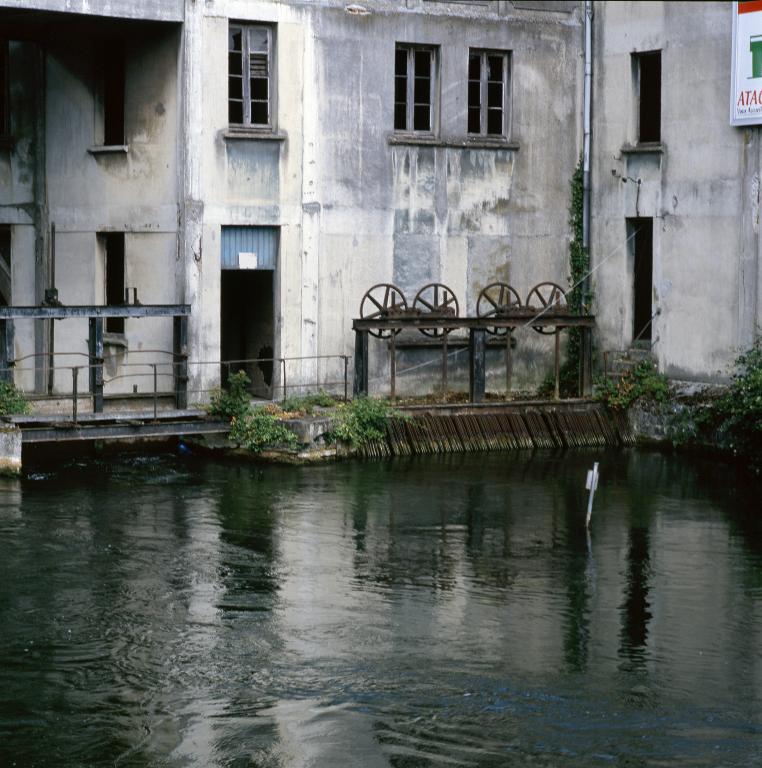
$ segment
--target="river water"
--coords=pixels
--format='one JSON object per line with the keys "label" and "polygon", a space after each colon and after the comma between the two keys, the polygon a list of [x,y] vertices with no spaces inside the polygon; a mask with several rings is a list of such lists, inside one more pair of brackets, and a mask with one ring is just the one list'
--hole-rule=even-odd
{"label": "river water", "polygon": [[[39,469],[20,481],[0,481],[0,766],[326,766],[762,766],[762,506],[759,486],[710,461],[652,453],[597,451],[474,454],[300,468],[259,467],[164,455],[113,459],[71,459],[54,471]],[[602,472],[589,539],[585,534],[585,471],[599,459]]]}

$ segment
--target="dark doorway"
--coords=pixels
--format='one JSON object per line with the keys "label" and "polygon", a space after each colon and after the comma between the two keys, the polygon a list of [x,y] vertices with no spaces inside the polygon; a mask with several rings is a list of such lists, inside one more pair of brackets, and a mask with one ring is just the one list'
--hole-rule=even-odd
{"label": "dark doorway", "polygon": [[[111,306],[125,304],[125,232],[104,233],[105,251],[105,282],[106,304]],[[118,333],[123,334],[125,330],[125,319],[117,317],[106,318],[105,330],[109,333]]]}
{"label": "dark doorway", "polygon": [[653,260],[653,218],[634,218],[627,220],[628,230],[628,236],[632,245],[634,278],[633,335],[633,344],[642,343],[649,346],[652,338],[652,326]]}
{"label": "dark doorway", "polygon": [[[273,357],[274,343],[274,270],[223,269],[221,273],[221,352],[223,361],[250,360]],[[273,377],[273,362],[248,363],[222,365],[222,386],[227,384],[228,374],[243,369],[252,381],[251,391],[254,396],[270,399],[272,395]]]}

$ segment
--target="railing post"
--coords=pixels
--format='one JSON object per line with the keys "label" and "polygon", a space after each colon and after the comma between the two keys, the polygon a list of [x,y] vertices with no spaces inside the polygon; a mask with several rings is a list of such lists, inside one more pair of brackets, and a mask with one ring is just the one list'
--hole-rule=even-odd
{"label": "railing post", "polygon": [[104,323],[102,317],[89,317],[89,353],[90,389],[93,399],[93,413],[101,413],[103,409],[103,331]]}
{"label": "railing post", "polygon": [[486,387],[485,372],[485,334],[486,332],[484,328],[471,328],[469,339],[469,367],[470,401],[473,403],[479,403],[483,401]]}
{"label": "railing post", "polygon": [[368,331],[355,330],[354,380],[353,387],[353,397],[368,396],[368,341],[369,335]]}
{"label": "railing post", "polygon": [[158,398],[157,383],[157,367],[156,363],[152,363],[153,375],[153,418],[155,422],[157,419],[157,402]]}
{"label": "railing post", "polygon": [[178,410],[187,408],[187,396],[188,376],[187,353],[188,319],[187,315],[176,315],[173,319],[173,365],[175,392],[175,406]]}
{"label": "railing post", "polygon": [[12,384],[14,380],[13,372],[14,362],[14,322],[11,317],[6,319],[0,319],[0,381],[4,381]]}
{"label": "railing post", "polygon": [[348,356],[343,355],[344,369],[344,401],[346,402],[348,398]]}
{"label": "railing post", "polygon": [[77,424],[78,414],[78,381],[79,367],[72,367],[72,387],[73,391],[72,414],[72,419],[74,424]]}

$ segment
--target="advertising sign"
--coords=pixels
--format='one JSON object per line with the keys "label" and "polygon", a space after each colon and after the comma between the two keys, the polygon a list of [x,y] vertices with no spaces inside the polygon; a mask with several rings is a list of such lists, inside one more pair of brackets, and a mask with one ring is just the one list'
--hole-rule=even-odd
{"label": "advertising sign", "polygon": [[730,124],[739,126],[762,124],[762,0],[740,0],[733,3],[731,99],[730,112]]}

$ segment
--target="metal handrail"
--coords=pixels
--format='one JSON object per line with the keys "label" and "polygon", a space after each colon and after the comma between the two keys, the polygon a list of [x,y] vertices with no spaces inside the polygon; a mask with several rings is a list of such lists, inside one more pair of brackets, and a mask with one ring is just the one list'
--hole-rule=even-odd
{"label": "metal handrail", "polygon": [[[282,381],[279,386],[283,391],[283,401],[287,399],[288,387],[295,389],[317,386],[333,386],[343,384],[344,399],[348,399],[348,367],[351,356],[345,355],[316,355],[306,356],[262,358],[246,358],[234,360],[206,361],[196,361],[178,360],[159,362],[120,363],[120,368],[144,368],[142,373],[125,373],[103,380],[103,385],[123,379],[152,376],[153,388],[150,394],[153,399],[154,420],[158,416],[158,397],[171,393],[158,391],[158,377],[176,377],[175,368],[185,366],[226,365],[229,372],[232,365],[264,363],[279,363],[282,367]],[[330,359],[341,360],[343,364],[343,380],[336,381],[332,380],[286,384],[286,365],[290,362]],[[73,366],[62,366],[55,368],[56,372],[71,371],[72,381],[72,420],[76,424],[78,420],[79,380],[80,370],[103,369],[103,360],[96,362]],[[11,365],[0,367],[0,373],[11,373],[35,372],[49,369],[41,366],[17,366],[15,359]],[[59,400],[64,393],[48,393],[43,395],[35,395],[35,400]],[[218,387],[212,388],[197,388],[186,390],[186,393],[202,394],[218,391]],[[79,354],[89,358],[84,353],[70,352],[60,352],[56,355]],[[44,355],[29,355],[17,360],[28,359],[32,357],[48,357]],[[172,368],[169,372],[159,371],[159,366]],[[91,397],[95,397],[95,392],[87,392]]]}

